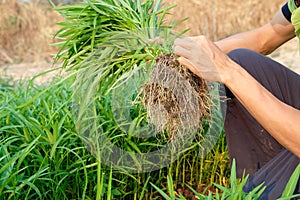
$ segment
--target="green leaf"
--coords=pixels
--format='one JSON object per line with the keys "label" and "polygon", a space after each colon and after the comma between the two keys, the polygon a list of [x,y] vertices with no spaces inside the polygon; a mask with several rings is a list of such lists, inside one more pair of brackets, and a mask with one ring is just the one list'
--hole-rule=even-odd
{"label": "green leaf", "polygon": [[112,176],[113,172],[112,171],[112,166],[110,169],[109,180],[108,187],[107,191],[108,189],[107,194],[107,200],[111,200],[113,196],[112,195]]}
{"label": "green leaf", "polygon": [[237,179],[236,176],[236,162],[234,158],[232,162],[231,174],[230,179],[231,189],[233,193],[235,192],[237,184],[236,179]]}
{"label": "green leaf", "polygon": [[298,182],[299,182],[300,172],[300,164],[299,164],[294,171],[289,180],[285,188],[285,189],[282,194],[282,197],[288,197],[293,195]]}
{"label": "green leaf", "polygon": [[[201,199],[205,197],[203,194],[199,194],[195,189],[188,185],[186,185],[194,194],[198,199]],[[203,191],[206,192],[206,190]]]}
{"label": "green leaf", "polygon": [[164,192],[162,190],[152,183],[150,183],[152,186],[153,187],[162,195],[162,197],[166,199],[167,200],[172,200],[172,198],[171,198]]}
{"label": "green leaf", "polygon": [[175,193],[173,183],[172,177],[170,173],[167,175],[167,179],[168,191],[170,196],[172,200],[175,200]]}
{"label": "green leaf", "polygon": [[144,184],[143,189],[142,187],[142,191],[140,195],[139,200],[143,200],[144,198],[145,192],[147,192],[147,188],[149,181],[151,177],[152,176],[148,176],[148,177],[145,183]]}

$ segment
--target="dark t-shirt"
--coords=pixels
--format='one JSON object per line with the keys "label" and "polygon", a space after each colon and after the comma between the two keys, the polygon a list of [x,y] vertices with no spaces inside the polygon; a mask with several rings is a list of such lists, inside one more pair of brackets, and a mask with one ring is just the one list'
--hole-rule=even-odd
{"label": "dark t-shirt", "polygon": [[283,14],[287,20],[291,22],[291,13],[288,7],[288,3],[286,3],[281,9]]}

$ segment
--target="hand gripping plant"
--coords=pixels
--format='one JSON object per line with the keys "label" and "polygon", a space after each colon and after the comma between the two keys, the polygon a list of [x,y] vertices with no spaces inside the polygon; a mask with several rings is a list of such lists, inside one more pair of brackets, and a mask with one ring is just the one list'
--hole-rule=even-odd
{"label": "hand gripping plant", "polygon": [[[179,139],[177,143],[170,148],[176,151],[179,156],[178,148],[184,145],[188,138],[195,136],[191,132],[201,133],[205,127],[204,121],[209,119],[210,110],[212,103],[211,98],[207,91],[208,87],[205,81],[193,74],[177,62],[176,57],[172,52],[171,47],[175,38],[181,36],[184,32],[177,34],[173,31],[177,24],[173,22],[165,26],[165,17],[173,6],[164,8],[159,0],[86,0],[85,2],[75,5],[56,8],[66,20],[60,23],[62,28],[57,32],[56,37],[62,41],[56,44],[61,47],[56,56],[56,61],[62,61],[64,66],[76,76],[74,83],[74,103],[73,107],[77,118],[76,124],[80,134],[91,152],[104,162],[123,165],[126,160],[130,160],[131,166],[144,170],[139,161],[147,162],[136,154],[144,155],[155,150],[171,141]],[[158,37],[165,41],[161,44],[149,41]],[[127,157],[123,155],[123,151],[138,153]]]}

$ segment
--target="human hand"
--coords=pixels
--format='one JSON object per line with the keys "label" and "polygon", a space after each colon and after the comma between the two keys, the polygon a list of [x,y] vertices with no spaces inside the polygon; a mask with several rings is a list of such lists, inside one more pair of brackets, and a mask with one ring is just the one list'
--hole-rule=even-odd
{"label": "human hand", "polygon": [[173,49],[176,55],[179,56],[178,60],[181,64],[185,66],[198,76],[203,78],[209,81],[224,82],[224,79],[228,70],[226,70],[226,66],[229,66],[230,60],[227,55],[220,50],[214,43],[204,36],[198,36],[192,37],[180,38],[176,39],[174,43]]}

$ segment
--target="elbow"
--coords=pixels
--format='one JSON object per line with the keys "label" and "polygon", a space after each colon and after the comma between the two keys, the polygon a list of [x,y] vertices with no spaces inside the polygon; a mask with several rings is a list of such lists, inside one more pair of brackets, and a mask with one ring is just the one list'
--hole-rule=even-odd
{"label": "elbow", "polygon": [[274,49],[262,49],[260,53],[264,55],[268,55],[274,52],[276,48],[272,48]]}
{"label": "elbow", "polygon": [[259,42],[258,47],[258,52],[264,55],[268,55],[274,52],[280,45],[276,45],[272,42],[268,41],[259,41],[258,44]]}

